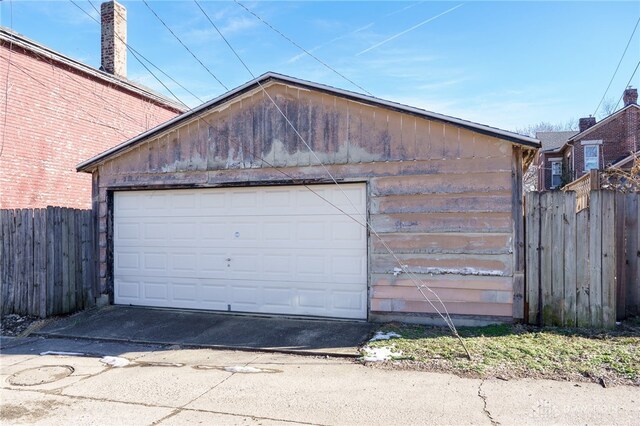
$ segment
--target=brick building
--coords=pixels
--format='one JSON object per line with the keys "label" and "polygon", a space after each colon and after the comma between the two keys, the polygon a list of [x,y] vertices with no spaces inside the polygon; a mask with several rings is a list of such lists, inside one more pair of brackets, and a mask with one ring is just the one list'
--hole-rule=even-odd
{"label": "brick building", "polygon": [[91,208],[91,176],[75,172],[75,165],[83,160],[106,150],[183,112],[186,108],[126,78],[126,9],[117,3],[107,2],[102,5],[102,68],[98,70],[50,49],[6,28],[0,27],[0,139],[0,208],[35,208],[50,205],[81,208]]}
{"label": "brick building", "polygon": [[627,160],[640,150],[640,108],[637,102],[638,96],[637,89],[627,88],[623,95],[624,107],[598,122],[593,116],[579,119],[579,132],[541,132],[536,135],[541,141],[543,147],[538,156],[536,163],[538,167],[538,189],[542,191],[552,189],[557,189],[575,180],[588,173],[592,169],[605,169],[613,165],[627,167],[632,163]]}

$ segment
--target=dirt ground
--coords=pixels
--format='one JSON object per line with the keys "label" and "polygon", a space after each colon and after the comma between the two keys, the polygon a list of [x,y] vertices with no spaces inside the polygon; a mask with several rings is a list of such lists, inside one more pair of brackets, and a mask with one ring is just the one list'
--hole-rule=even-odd
{"label": "dirt ground", "polygon": [[29,329],[30,326],[37,325],[38,321],[42,321],[38,317],[13,314],[3,316],[0,320],[0,335],[4,336],[15,337],[19,336]]}

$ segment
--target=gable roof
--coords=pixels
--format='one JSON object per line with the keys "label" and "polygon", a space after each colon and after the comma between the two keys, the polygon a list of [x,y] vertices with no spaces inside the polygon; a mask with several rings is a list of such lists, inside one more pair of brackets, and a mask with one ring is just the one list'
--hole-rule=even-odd
{"label": "gable roof", "polygon": [[632,108],[636,108],[640,109],[640,105],[639,107],[638,104],[632,103],[617,111],[602,120],[594,125],[568,139],[567,143],[582,139],[585,136],[609,122],[613,120],[626,111]]}
{"label": "gable roof", "polygon": [[96,69],[36,42],[6,27],[0,26],[0,45],[6,43],[51,60],[101,80],[108,84],[117,86],[125,90],[146,98],[156,103],[173,110],[178,113],[185,112],[188,108],[181,104],[176,102],[153,90],[124,78],[117,77],[112,74]]}
{"label": "gable roof", "polygon": [[96,156],[81,163],[77,167],[77,171],[89,172],[95,165],[149,137],[156,135],[196,115],[225,103],[265,84],[273,81],[321,92],[374,106],[385,107],[396,111],[410,114],[454,125],[476,132],[505,140],[514,143],[533,148],[540,148],[540,142],[534,138],[461,119],[444,115],[362,94],[357,93],[272,72],[268,72],[220,96],[166,122],[112,148]]}
{"label": "gable roof", "polygon": [[553,151],[557,150],[562,147],[566,143],[568,139],[572,137],[578,133],[578,131],[550,131],[548,132],[536,132],[536,138],[540,140],[542,148],[541,147],[542,151]]}

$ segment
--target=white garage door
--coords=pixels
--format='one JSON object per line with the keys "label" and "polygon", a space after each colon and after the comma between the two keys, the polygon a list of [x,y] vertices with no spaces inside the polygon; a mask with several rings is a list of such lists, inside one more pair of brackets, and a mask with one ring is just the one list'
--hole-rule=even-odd
{"label": "white garage door", "polygon": [[335,185],[320,185],[311,187],[316,194],[301,186],[167,190],[116,192],[114,196],[114,273],[115,303],[149,306],[366,319],[367,297],[366,229],[322,199],[319,195],[363,223],[366,201],[365,184],[349,184],[341,186],[348,197]]}

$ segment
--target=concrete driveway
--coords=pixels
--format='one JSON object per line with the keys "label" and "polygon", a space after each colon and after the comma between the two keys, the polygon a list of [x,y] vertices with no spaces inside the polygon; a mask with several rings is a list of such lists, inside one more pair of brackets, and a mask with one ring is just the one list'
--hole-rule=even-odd
{"label": "concrete driveway", "polygon": [[[626,387],[604,388],[594,384],[527,380],[511,381],[467,379],[445,374],[383,370],[362,365],[349,358],[299,356],[286,354],[171,347],[83,340],[40,338],[3,338],[0,359],[0,424],[50,424],[175,425],[192,423],[235,425],[313,424],[338,425],[485,424],[635,424],[640,415],[640,394],[637,388]],[[131,363],[124,367],[111,367],[100,361],[100,355],[115,355]],[[39,355],[47,351],[75,352],[79,355]]]}
{"label": "concrete driveway", "polygon": [[233,315],[208,312],[117,306],[112,305],[99,309],[92,309],[56,320],[41,329],[35,334],[46,337],[86,338],[136,343],[179,345],[186,347],[263,350],[296,353],[345,356],[358,356],[358,347],[368,339],[379,325],[365,322],[311,319],[293,319],[282,317],[263,317],[247,315]]}

